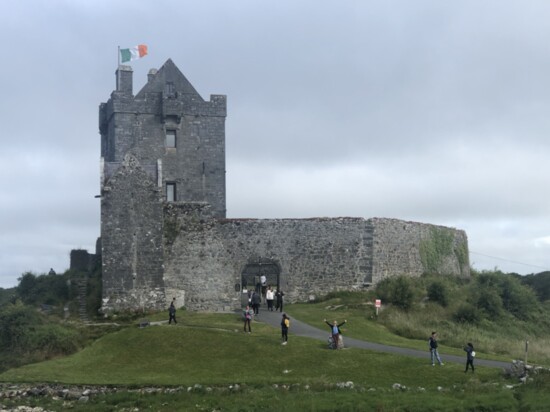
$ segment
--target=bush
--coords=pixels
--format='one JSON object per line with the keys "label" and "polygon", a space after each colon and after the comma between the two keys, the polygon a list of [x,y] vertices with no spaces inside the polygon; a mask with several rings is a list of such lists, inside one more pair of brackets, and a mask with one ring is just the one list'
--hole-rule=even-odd
{"label": "bush", "polygon": [[453,320],[459,323],[464,323],[475,324],[479,322],[480,318],[479,314],[477,310],[473,305],[469,304],[462,304],[456,311],[453,315]]}
{"label": "bush", "polygon": [[377,286],[376,291],[378,296],[384,301],[394,305],[404,310],[408,310],[412,308],[414,303],[415,293],[412,281],[409,277],[402,276],[383,279]]}
{"label": "bush", "polygon": [[497,320],[502,317],[503,313],[503,307],[502,300],[497,291],[493,289],[485,288],[480,290],[477,296],[476,303],[477,308],[483,312],[489,319],[493,320]]}
{"label": "bush", "polygon": [[448,304],[448,292],[446,286],[442,282],[438,281],[434,281],[429,285],[427,289],[428,299],[439,304],[445,308]]}
{"label": "bush", "polygon": [[81,339],[76,330],[51,322],[44,316],[31,307],[20,304],[10,304],[3,307],[0,311],[0,358],[6,360],[6,364],[0,365],[0,369],[10,366],[15,366],[33,361],[47,359],[57,355],[74,353],[78,348]]}

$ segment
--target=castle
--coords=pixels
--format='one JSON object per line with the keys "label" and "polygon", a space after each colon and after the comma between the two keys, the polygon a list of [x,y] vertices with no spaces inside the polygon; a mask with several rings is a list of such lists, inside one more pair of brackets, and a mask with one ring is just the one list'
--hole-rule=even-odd
{"label": "castle", "polygon": [[140,309],[162,309],[175,297],[178,306],[186,306],[189,310],[230,311],[239,308],[246,302],[247,290],[255,288],[262,274],[271,286],[283,289],[287,302],[306,301],[333,290],[358,290],[375,284],[386,277],[404,274],[416,277],[426,272],[469,277],[468,245],[465,232],[448,227],[391,219],[374,218],[234,219],[226,217],[225,140],[226,96],[212,94],[209,101],[204,100],[170,59],[159,70],[151,69],[145,86],[134,96],[132,67],[120,65],[116,72],[116,89],[99,109],[99,126],[101,142],[101,250],[104,312]]}

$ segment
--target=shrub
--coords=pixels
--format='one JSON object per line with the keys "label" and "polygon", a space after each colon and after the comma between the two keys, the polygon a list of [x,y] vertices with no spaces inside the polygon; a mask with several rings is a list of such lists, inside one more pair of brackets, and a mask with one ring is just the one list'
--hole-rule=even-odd
{"label": "shrub", "polygon": [[462,304],[456,311],[453,315],[453,320],[459,323],[466,323],[475,324],[479,322],[480,318],[479,314],[477,310],[473,305],[469,304]]}
{"label": "shrub", "polygon": [[400,276],[383,279],[377,286],[376,291],[378,296],[384,301],[394,305],[404,310],[408,310],[412,308],[414,302],[415,294],[413,284],[411,279],[405,276]]}
{"label": "shrub", "polygon": [[496,290],[487,288],[484,288],[479,291],[476,302],[476,307],[483,312],[489,319],[496,320],[503,316],[503,309],[502,300]]}
{"label": "shrub", "polygon": [[448,292],[446,286],[442,282],[438,281],[434,281],[429,285],[427,289],[428,299],[439,304],[445,308],[448,304]]}
{"label": "shrub", "polygon": [[0,369],[10,366],[14,366],[32,361],[47,359],[56,355],[72,353],[77,350],[81,339],[80,335],[75,330],[50,321],[44,316],[31,307],[20,304],[10,304],[3,307],[0,311],[0,354],[0,358],[7,360],[5,364],[0,365]]}

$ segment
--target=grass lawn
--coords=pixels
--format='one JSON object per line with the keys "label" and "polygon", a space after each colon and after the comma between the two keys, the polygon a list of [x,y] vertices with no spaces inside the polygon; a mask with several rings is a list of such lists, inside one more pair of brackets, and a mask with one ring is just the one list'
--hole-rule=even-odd
{"label": "grass lawn", "polygon": [[[53,382],[76,385],[106,385],[126,388],[123,392],[95,396],[87,403],[31,398],[28,402],[33,405],[42,405],[50,410],[101,411],[133,411],[137,410],[174,411],[184,410],[207,411],[284,411],[477,411],[544,410],[550,402],[550,386],[546,380],[530,386],[506,388],[506,384],[517,384],[505,380],[498,369],[477,367],[475,375],[463,373],[463,365],[446,364],[442,367],[432,367],[427,360],[357,349],[327,350],[325,342],[290,335],[288,346],[280,345],[280,330],[258,322],[252,322],[253,334],[243,334],[240,316],[232,314],[203,314],[178,311],[178,325],[164,325],[139,328],[134,325],[106,335],[74,355],[9,370],[0,375],[0,382]],[[396,338],[375,323],[363,320],[370,336],[378,336],[379,341],[395,344]],[[299,304],[288,309],[299,318],[318,324],[319,313],[303,311]],[[148,394],[142,389],[150,386],[172,388],[172,392]],[[349,332],[361,321],[351,313]],[[4,406],[17,405],[17,400],[1,400]],[[149,319],[165,319],[163,313]]]}
{"label": "grass lawn", "polygon": [[[341,328],[343,335],[363,340],[394,346],[427,351],[429,334],[424,340],[409,339],[394,334],[383,325],[377,321],[372,307],[366,306],[362,309],[357,309],[357,307],[339,306],[339,299],[332,300],[315,303],[304,303],[289,305],[287,312],[291,316],[315,327],[328,330],[327,326],[322,320],[326,318],[331,323],[336,320],[340,323],[347,319],[348,323]],[[445,345],[444,341],[445,331],[440,331],[439,336],[439,354],[449,354],[463,356],[464,352],[462,347],[458,348]],[[488,354],[478,351],[479,355],[486,359],[506,361],[512,361],[511,357],[507,355]]]}

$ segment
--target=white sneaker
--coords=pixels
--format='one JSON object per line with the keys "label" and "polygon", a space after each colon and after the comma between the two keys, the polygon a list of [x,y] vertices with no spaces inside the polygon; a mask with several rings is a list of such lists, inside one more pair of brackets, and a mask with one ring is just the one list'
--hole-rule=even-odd
{"label": "white sneaker", "polygon": [[282,345],[286,345],[287,343],[287,341],[286,341],[282,343]]}

